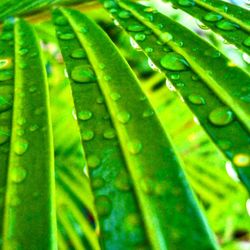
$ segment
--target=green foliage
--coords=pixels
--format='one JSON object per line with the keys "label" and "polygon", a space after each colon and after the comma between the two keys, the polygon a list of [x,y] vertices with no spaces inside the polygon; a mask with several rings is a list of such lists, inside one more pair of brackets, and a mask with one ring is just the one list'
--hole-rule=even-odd
{"label": "green foliage", "polygon": [[[169,0],[174,7],[183,10],[162,15],[152,8],[150,3],[138,4],[126,1],[101,1],[108,12],[96,2],[53,0],[49,1],[43,0],[26,1],[4,0],[0,2],[0,21],[9,16],[28,16],[29,22],[40,22],[33,27],[22,19],[6,18],[0,37],[0,222],[0,249],[57,249],[105,249],[198,249],[219,249],[210,226],[223,250],[245,249],[249,242],[249,218],[244,206],[249,195],[241,185],[234,169],[249,192],[249,150],[249,66],[239,67],[237,62],[222,48],[215,32],[244,52],[243,57],[247,63],[249,28],[249,12],[234,5],[215,0],[203,1]],[[198,19],[211,29],[209,43],[179,23],[178,17],[183,11]],[[53,10],[53,19],[49,17],[48,7],[72,4],[73,8],[88,12],[88,17],[75,10],[59,8]],[[112,23],[108,11],[114,17],[116,26]],[[39,48],[38,37],[42,46],[43,56]],[[93,20],[99,23],[105,31],[100,28]],[[216,47],[210,46],[210,40]],[[53,126],[53,143],[51,130]]]}

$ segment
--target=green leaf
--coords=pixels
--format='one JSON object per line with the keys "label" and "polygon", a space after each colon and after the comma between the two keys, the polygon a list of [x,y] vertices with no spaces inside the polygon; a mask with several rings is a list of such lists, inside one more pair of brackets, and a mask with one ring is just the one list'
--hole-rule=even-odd
{"label": "green leaf", "polygon": [[209,28],[223,37],[229,42],[235,45],[239,48],[248,53],[250,53],[250,39],[249,35],[250,31],[250,24],[249,11],[237,6],[223,1],[213,0],[206,1],[196,0],[165,0],[165,2],[170,2],[177,8],[179,8],[187,13],[203,22]]}
{"label": "green leaf", "polygon": [[[249,139],[249,126],[250,122],[249,117],[250,108],[249,97],[249,75],[235,66],[223,55],[213,47],[193,33],[181,25],[156,11],[148,14],[148,9],[144,6],[135,3],[109,1],[109,6],[106,1],[104,4],[119,23],[140,46],[148,56],[160,70],[164,72],[168,79],[167,83],[176,89],[202,125],[209,135],[230,161],[231,159],[234,164],[241,179],[249,191],[250,189],[250,159],[249,152],[250,148]],[[126,19],[121,13],[127,12]]]}
{"label": "green leaf", "polygon": [[1,170],[0,179],[0,242],[0,249],[2,242],[2,237],[4,209],[4,204],[6,188],[7,174],[10,145],[11,124],[12,116],[13,95],[14,75],[14,43],[13,26],[10,22],[6,22],[3,28],[3,32],[1,33],[0,48],[0,172]]}
{"label": "green leaf", "polygon": [[[70,79],[80,129],[88,166],[91,185],[95,196],[95,203],[100,222],[102,248],[107,249],[130,249],[136,245],[148,249],[149,243],[153,249],[193,249],[199,244],[199,249],[217,249],[216,244],[202,214],[198,208],[197,203],[187,183],[179,161],[173,151],[172,146],[165,134],[149,102],[142,91],[137,80],[125,61],[121,56],[110,40],[96,24],[85,16],[76,11],[62,10],[64,18],[58,9],[54,14],[54,20],[57,25],[57,34]],[[68,20],[62,25],[57,22],[58,18]],[[142,216],[144,224],[143,226],[140,221]]]}
{"label": "green leaf", "polygon": [[11,130],[11,145],[8,168],[8,174],[7,189],[5,205],[3,249],[56,249],[56,225],[54,193],[54,175],[53,150],[51,130],[51,124],[48,106],[48,89],[45,71],[37,38],[31,26],[22,20],[18,20],[15,25],[15,92],[13,110],[13,118]]}

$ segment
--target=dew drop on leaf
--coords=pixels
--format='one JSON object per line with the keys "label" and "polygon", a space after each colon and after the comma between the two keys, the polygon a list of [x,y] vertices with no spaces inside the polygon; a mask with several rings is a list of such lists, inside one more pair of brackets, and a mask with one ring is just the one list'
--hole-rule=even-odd
{"label": "dew drop on leaf", "polygon": [[141,152],[142,148],[142,144],[138,139],[134,139],[128,142],[128,149],[130,153],[135,155]]}
{"label": "dew drop on leaf", "polygon": [[250,47],[250,36],[246,38],[243,42],[244,45],[248,47]]}
{"label": "dew drop on leaf", "polygon": [[123,191],[129,191],[131,187],[131,183],[128,175],[125,171],[121,171],[117,176],[115,180],[115,186],[118,190]]}
{"label": "dew drop on leaf", "polygon": [[186,70],[189,66],[189,64],[187,62],[181,55],[174,52],[169,52],[161,59],[160,63],[162,67],[168,70],[177,71],[181,71]]}
{"label": "dew drop on leaf", "polygon": [[113,101],[118,101],[121,97],[121,95],[117,92],[112,92],[111,91],[110,96]]}
{"label": "dew drop on leaf", "polygon": [[14,152],[18,155],[22,155],[27,151],[29,144],[27,140],[22,138],[23,139],[19,138],[21,139],[17,139],[14,144]]}
{"label": "dew drop on leaf", "polygon": [[150,108],[149,108],[144,111],[142,116],[145,118],[146,118],[150,117],[154,115],[154,110]]}
{"label": "dew drop on leaf", "polygon": [[182,6],[187,7],[194,6],[195,4],[196,3],[192,0],[178,0],[178,4]]}
{"label": "dew drop on leaf", "polygon": [[60,16],[55,19],[55,24],[59,26],[64,26],[68,24],[68,22],[66,18],[62,16]]}
{"label": "dew drop on leaf", "polygon": [[93,115],[91,111],[87,110],[82,110],[84,111],[79,111],[77,116],[79,120],[85,121],[90,119],[92,116]]}
{"label": "dew drop on leaf", "polygon": [[104,102],[104,97],[103,96],[99,96],[98,98],[97,96],[96,102],[99,104],[103,104]]}
{"label": "dew drop on leaf", "polygon": [[105,184],[105,180],[101,177],[93,177],[91,183],[91,184],[94,189],[98,189],[104,186]]}
{"label": "dew drop on leaf", "polygon": [[99,216],[104,217],[104,216],[108,216],[110,213],[112,209],[112,204],[110,200],[107,196],[101,195],[102,196],[97,196],[95,200],[96,209]]}
{"label": "dew drop on leaf", "polygon": [[129,121],[131,116],[129,112],[125,111],[120,111],[119,113],[118,111],[117,118],[121,123],[125,124]]}
{"label": "dew drop on leaf", "polygon": [[204,20],[208,21],[209,22],[215,22],[220,21],[223,17],[219,14],[214,12],[210,12],[208,13],[204,16]]}
{"label": "dew drop on leaf", "polygon": [[77,59],[81,59],[86,58],[86,53],[83,49],[79,48],[72,51],[74,52],[71,53],[71,57]]}
{"label": "dew drop on leaf", "polygon": [[142,25],[138,24],[132,24],[128,26],[127,29],[129,31],[137,32],[142,31],[146,28]]}
{"label": "dew drop on leaf", "polygon": [[11,167],[10,170],[10,175],[11,181],[13,181],[15,183],[20,183],[24,181],[27,175],[27,171],[22,167]]}
{"label": "dew drop on leaf", "polygon": [[99,166],[101,162],[100,158],[96,155],[91,155],[87,157],[87,163],[88,167],[93,168],[95,168]]}
{"label": "dew drop on leaf", "polygon": [[192,94],[188,96],[188,100],[193,104],[200,105],[205,104],[205,99],[200,95],[196,94]]}
{"label": "dew drop on leaf", "polygon": [[241,154],[236,154],[233,158],[233,163],[238,167],[246,167],[250,165],[250,156],[247,154],[239,153]]}
{"label": "dew drop on leaf", "polygon": [[75,38],[75,35],[72,33],[66,33],[62,34],[59,34],[59,39],[64,40],[70,40]]}
{"label": "dew drop on leaf", "polygon": [[130,18],[131,15],[130,12],[123,10],[121,10],[118,14],[118,16],[122,19],[126,19]]}
{"label": "dew drop on leaf", "polygon": [[135,40],[138,41],[144,41],[146,37],[147,36],[143,33],[136,33],[134,37]]}
{"label": "dew drop on leaf", "polygon": [[13,79],[14,76],[13,71],[9,70],[1,70],[0,73],[0,81],[4,81]]}
{"label": "dew drop on leaf", "polygon": [[227,107],[217,107],[219,108],[215,108],[209,115],[209,121],[213,124],[219,126],[223,126],[227,125],[233,121],[233,112]]}
{"label": "dew drop on leaf", "polygon": [[94,132],[91,130],[84,130],[82,134],[82,140],[87,141],[88,141],[92,140],[94,136]]}
{"label": "dew drop on leaf", "polygon": [[22,55],[21,56],[25,55],[30,51],[26,48],[21,48],[20,50],[19,48],[18,54]]}
{"label": "dew drop on leaf", "polygon": [[238,28],[240,27],[236,24],[230,21],[226,20],[222,20],[218,22],[217,21],[216,25],[219,29],[227,31],[232,31],[237,29]]}
{"label": "dew drop on leaf", "polygon": [[109,128],[105,130],[103,134],[103,137],[106,139],[113,139],[116,135],[116,133],[114,129],[113,128]]}
{"label": "dew drop on leaf", "polygon": [[85,66],[82,65],[74,67],[71,73],[71,78],[76,82],[83,83],[94,82],[96,80],[95,75],[92,69],[88,66]]}
{"label": "dew drop on leaf", "polygon": [[12,62],[11,58],[6,58],[2,59],[1,57],[0,62],[0,68],[1,70],[4,69],[10,68],[11,64],[12,66]]}

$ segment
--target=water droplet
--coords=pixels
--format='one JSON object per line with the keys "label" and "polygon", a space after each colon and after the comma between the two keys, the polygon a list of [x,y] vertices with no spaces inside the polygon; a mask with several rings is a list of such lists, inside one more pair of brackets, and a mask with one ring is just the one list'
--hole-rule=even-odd
{"label": "water droplet", "polygon": [[22,139],[20,138],[21,139],[17,139],[14,144],[14,152],[18,155],[22,155],[27,151],[29,144],[27,140],[26,139]]}
{"label": "water droplet", "polygon": [[128,32],[129,31],[137,32],[145,30],[145,26],[138,24],[132,24],[131,26],[130,24],[127,28]]}
{"label": "water droplet", "polygon": [[171,91],[176,91],[176,90],[173,84],[166,78],[165,85],[166,83],[167,88]]}
{"label": "water droplet", "polygon": [[110,92],[110,96],[112,100],[117,101],[121,98],[121,95],[120,94],[116,92],[112,92],[111,94]]}
{"label": "water droplet", "polygon": [[159,71],[159,69],[157,67],[149,57],[148,59],[148,64],[151,69],[155,71]]}
{"label": "water droplet", "polygon": [[174,52],[170,52],[164,56],[161,60],[160,63],[162,67],[168,70],[177,71],[181,71],[186,70],[189,66],[187,62],[181,55]]}
{"label": "water droplet", "polygon": [[138,41],[144,41],[146,37],[147,36],[143,33],[136,33],[134,37],[135,40]]}
{"label": "water droplet", "polygon": [[130,37],[130,43],[132,47],[138,51],[142,50],[141,49],[140,47],[132,37]]}
{"label": "water droplet", "polygon": [[178,80],[180,78],[180,74],[178,73],[172,73],[170,76],[171,79],[174,80]]}
{"label": "water droplet", "polygon": [[129,121],[131,117],[130,113],[129,113],[126,111],[122,111],[117,114],[117,118],[121,123],[125,124]]}
{"label": "water droplet", "polygon": [[13,71],[9,70],[1,70],[0,73],[0,81],[4,81],[13,79],[14,76]]}
{"label": "water droplet", "polygon": [[188,96],[188,100],[192,103],[198,105],[206,104],[205,103],[205,99],[200,95],[196,94],[192,94]]}
{"label": "water droplet", "polygon": [[21,126],[25,124],[27,122],[25,118],[23,117],[19,117],[17,120],[17,124]]}
{"label": "water droplet", "polygon": [[239,153],[241,154],[236,154],[233,158],[233,163],[238,167],[248,167],[250,164],[250,156],[247,154]]}
{"label": "water droplet", "polygon": [[144,111],[142,116],[145,118],[146,118],[150,117],[154,115],[154,110],[151,108],[149,108]]}
{"label": "water droplet", "polygon": [[127,19],[130,18],[131,15],[130,12],[123,10],[121,10],[118,14],[119,17],[123,19]]}
{"label": "water droplet", "polygon": [[55,19],[55,24],[59,26],[63,26],[68,25],[68,22],[66,18],[62,16],[60,16]]}
{"label": "water droplet", "polygon": [[250,47],[250,36],[246,38],[243,42],[244,45],[248,47]]}
{"label": "water droplet", "polygon": [[96,102],[99,104],[103,104],[104,102],[104,97],[103,96],[99,96],[98,98],[97,96]]}
{"label": "water droplet", "polygon": [[92,116],[93,115],[91,111],[85,110],[81,111],[78,113],[78,119],[84,121],[89,120]]}
{"label": "water droplet", "polygon": [[29,92],[33,93],[37,91],[37,87],[38,86],[34,85],[29,88]]}
{"label": "water droplet", "polygon": [[96,155],[89,155],[91,156],[87,157],[87,164],[89,168],[95,168],[99,166],[101,162],[100,158]]}
{"label": "water droplet", "polygon": [[107,216],[110,214],[112,208],[112,204],[110,200],[107,196],[101,195],[102,196],[97,196],[95,200],[95,203],[97,212],[100,217]]}
{"label": "water droplet", "polygon": [[104,80],[109,81],[113,78],[110,77],[112,76],[106,75],[104,76]]}
{"label": "water droplet", "polygon": [[17,135],[22,136],[25,134],[25,133],[24,129],[17,129],[16,131]]}
{"label": "water droplet", "polygon": [[60,34],[59,37],[61,40],[70,40],[75,38],[75,35],[72,33],[63,33],[65,34]]}
{"label": "water droplet", "polygon": [[113,139],[116,135],[116,133],[114,129],[113,128],[109,128],[105,130],[103,135],[105,139]]}
{"label": "water droplet", "polygon": [[209,56],[213,58],[217,58],[221,56],[221,53],[220,52],[213,49],[209,50],[206,50],[204,54],[207,56]]}
{"label": "water droplet", "polygon": [[18,54],[22,55],[21,56],[25,55],[30,51],[26,48],[21,48],[20,50],[19,48]]}
{"label": "water droplet", "polygon": [[92,82],[96,81],[96,78],[94,73],[92,69],[88,66],[80,65],[82,66],[78,66],[74,67],[71,73],[71,76],[72,80],[73,80],[80,83],[85,83]]}
{"label": "water droplet", "polygon": [[227,107],[217,107],[219,108],[215,108],[209,115],[209,119],[212,124],[219,126],[223,126],[227,125],[233,121],[233,112]]}
{"label": "water droplet", "polygon": [[8,140],[9,142],[10,136],[10,131],[8,127],[1,127],[0,130],[0,145],[1,145],[7,142]]}
{"label": "water droplet", "polygon": [[19,183],[23,182],[27,175],[27,171],[22,167],[11,167],[10,170],[10,175],[11,181],[16,182],[14,183]]}
{"label": "water droplet", "polygon": [[108,0],[104,1],[104,7],[107,8],[107,9],[116,7],[116,3],[112,0]]}
{"label": "water droplet", "polygon": [[173,39],[173,37],[170,33],[166,32],[162,33],[161,32],[160,38],[164,43],[165,41],[165,43]]}
{"label": "water droplet", "polygon": [[209,22],[215,22],[220,21],[223,17],[219,14],[214,12],[210,12],[204,16],[204,20],[208,21]]}
{"label": "water droplet", "polygon": [[192,0],[178,0],[178,4],[182,6],[187,7],[194,6],[195,4],[196,3]]}
{"label": "water droplet", "polygon": [[34,124],[30,126],[29,130],[32,132],[36,131],[39,127],[37,124]]}
{"label": "water droplet", "polygon": [[222,20],[218,22],[217,21],[216,25],[219,29],[227,31],[232,31],[237,29],[238,28],[240,27],[237,24],[227,20]]}
{"label": "water droplet", "polygon": [[229,161],[227,161],[225,165],[226,171],[227,173],[234,181],[239,182],[239,178],[237,173],[234,168],[231,162]]}
{"label": "water droplet", "polygon": [[18,66],[20,69],[24,69],[27,68],[28,64],[24,62],[19,62]]}
{"label": "water droplet", "polygon": [[131,183],[128,175],[125,171],[121,171],[117,176],[115,180],[115,186],[118,190],[123,191],[129,191],[131,187]]}
{"label": "water droplet", "polygon": [[82,140],[87,141],[91,141],[89,140],[93,139],[94,136],[94,132],[91,130],[84,130],[82,134]]}
{"label": "water droplet", "polygon": [[145,50],[146,53],[150,53],[153,52],[153,48],[149,47],[146,47]]}
{"label": "water droplet", "polygon": [[77,59],[81,59],[86,58],[86,53],[83,49],[79,48],[72,51],[74,52],[71,53],[71,57]]}
{"label": "water droplet", "polygon": [[140,187],[144,193],[149,194],[153,194],[154,192],[154,183],[152,179],[148,177],[146,178],[142,178],[140,181]]}
{"label": "water droplet", "polygon": [[91,184],[94,189],[98,189],[104,186],[105,184],[105,180],[101,177],[95,177],[93,178],[92,179]]}
{"label": "water droplet", "polygon": [[142,148],[142,144],[138,139],[135,139],[131,140],[128,144],[128,149],[130,153],[135,155],[139,153],[140,151],[141,153]]}
{"label": "water droplet", "polygon": [[127,229],[129,230],[133,230],[133,229],[141,224],[141,219],[139,215],[135,213],[132,213],[128,215],[125,219],[124,223]]}
{"label": "water droplet", "polygon": [[250,57],[247,53],[243,53],[242,56],[243,60],[248,64],[250,64]]}
{"label": "water droplet", "polygon": [[0,69],[2,70],[3,69],[7,69],[11,67],[12,66],[12,62],[11,58],[7,58],[3,59],[0,59]]}
{"label": "water droplet", "polygon": [[1,40],[5,40],[8,41],[13,39],[14,37],[13,33],[7,32],[4,33],[3,32],[0,38]]}

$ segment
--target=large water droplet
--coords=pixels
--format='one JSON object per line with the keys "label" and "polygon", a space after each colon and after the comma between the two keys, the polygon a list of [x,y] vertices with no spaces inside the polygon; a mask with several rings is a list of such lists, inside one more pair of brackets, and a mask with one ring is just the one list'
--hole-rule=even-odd
{"label": "large water droplet", "polygon": [[81,59],[86,58],[86,53],[83,49],[79,48],[72,51],[74,52],[71,53],[71,57],[77,59]]}
{"label": "large water droplet", "polygon": [[227,31],[232,31],[237,29],[238,28],[240,27],[237,24],[227,20],[222,20],[218,22],[217,21],[216,25],[219,29]]}
{"label": "large water droplet", "polygon": [[209,121],[213,124],[219,126],[223,126],[227,125],[233,121],[233,112],[227,107],[217,107],[219,108],[215,108],[209,115]]}
{"label": "large water droplet", "polygon": [[125,111],[121,111],[117,114],[117,118],[121,123],[125,124],[129,121],[131,116],[129,112]]}
{"label": "large water droplet", "polygon": [[241,154],[236,154],[233,158],[233,163],[238,167],[248,167],[250,164],[250,156],[247,154],[239,153]]}
{"label": "large water droplet", "polygon": [[139,153],[140,153],[140,152],[142,149],[142,144],[138,139],[135,139],[131,140],[128,144],[128,149],[130,153],[135,155]]}
{"label": "large water droplet", "polygon": [[188,100],[192,103],[198,105],[206,104],[205,103],[205,99],[200,95],[196,94],[192,94],[188,96]]}
{"label": "large water droplet", "polygon": [[204,16],[204,20],[208,21],[209,22],[216,22],[222,19],[223,17],[219,14],[214,12],[210,12]]}
{"label": "large water droplet", "polygon": [[88,167],[93,168],[95,168],[99,166],[101,162],[101,159],[96,155],[91,155],[87,157],[87,163]]}
{"label": "large water droplet", "polygon": [[17,139],[14,144],[14,152],[18,155],[22,155],[27,151],[29,144],[27,140],[23,138],[19,138],[21,139]]}
{"label": "large water droplet", "polygon": [[84,141],[88,141],[92,140],[94,136],[94,132],[91,130],[84,130],[82,134],[82,138]]}
{"label": "large water droplet", "polygon": [[80,83],[85,83],[92,82],[96,81],[96,78],[94,73],[92,69],[88,66],[84,65],[82,65],[74,67],[71,73],[71,76],[72,80],[73,80]]}
{"label": "large water droplet", "polygon": [[84,121],[89,120],[92,116],[93,115],[91,111],[87,110],[85,110],[78,112],[78,116],[77,114],[79,120],[83,120]]}
{"label": "large water droplet", "polygon": [[22,167],[11,167],[10,170],[10,175],[11,181],[16,182],[14,183],[19,183],[23,182],[27,175],[27,171]]}
{"label": "large water droplet", "polygon": [[97,196],[95,200],[96,209],[99,216],[103,217],[104,216],[108,216],[110,213],[112,209],[112,204],[110,200],[107,196],[101,195],[102,196]]}
{"label": "large water droplet", "polygon": [[187,62],[181,55],[174,52],[170,52],[164,56],[161,60],[160,63],[162,67],[168,70],[177,71],[181,71],[186,70],[189,66]]}

